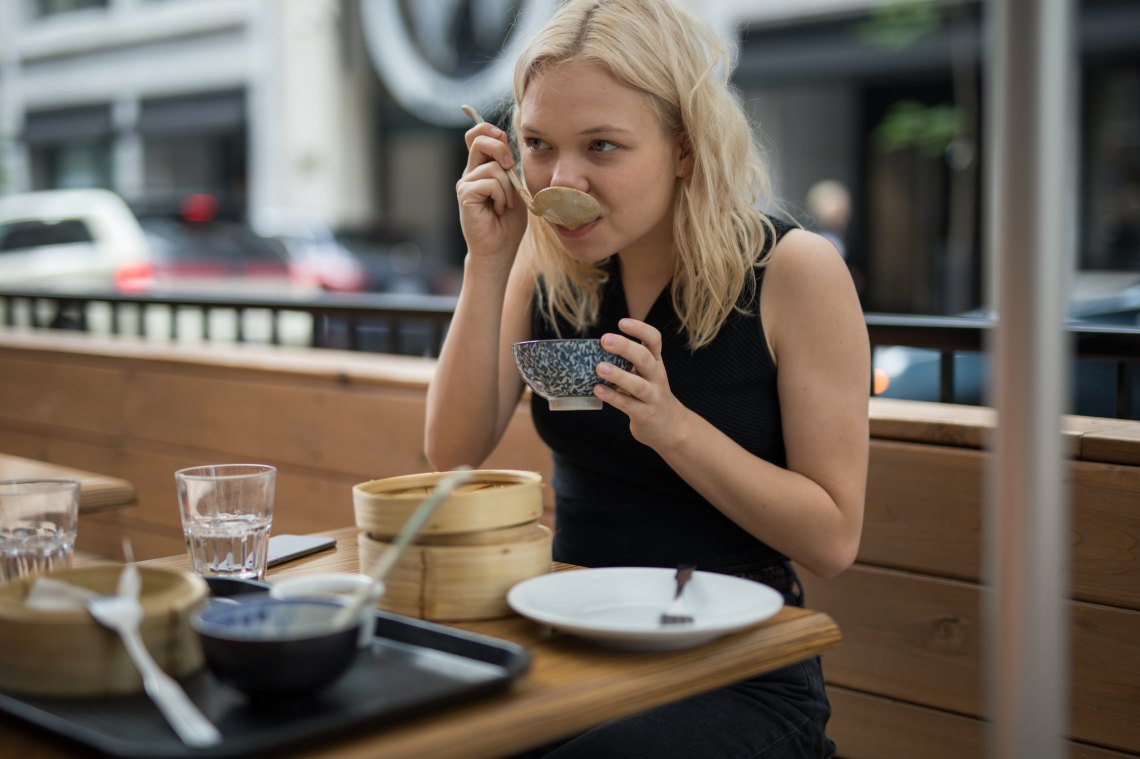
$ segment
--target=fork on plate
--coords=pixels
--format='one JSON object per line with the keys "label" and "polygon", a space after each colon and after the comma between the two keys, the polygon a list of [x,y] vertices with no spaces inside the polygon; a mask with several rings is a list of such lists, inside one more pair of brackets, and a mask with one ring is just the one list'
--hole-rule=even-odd
{"label": "fork on plate", "polygon": [[673,600],[661,615],[659,621],[660,625],[690,624],[695,621],[694,615],[683,598],[683,592],[695,569],[693,565],[680,565],[675,574],[676,588]]}

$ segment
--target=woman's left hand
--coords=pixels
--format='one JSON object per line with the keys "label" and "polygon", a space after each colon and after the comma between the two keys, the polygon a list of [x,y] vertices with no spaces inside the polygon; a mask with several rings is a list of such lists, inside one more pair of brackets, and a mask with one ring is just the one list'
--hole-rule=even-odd
{"label": "woman's left hand", "polygon": [[661,333],[649,324],[630,318],[624,318],[617,324],[625,335],[606,333],[600,340],[605,350],[628,359],[633,366],[634,372],[627,372],[608,362],[600,364],[598,370],[600,376],[617,387],[599,385],[594,388],[595,396],[625,413],[629,417],[631,435],[640,442],[659,451],[683,434],[680,423],[688,411],[671,392],[666,371],[661,359]]}

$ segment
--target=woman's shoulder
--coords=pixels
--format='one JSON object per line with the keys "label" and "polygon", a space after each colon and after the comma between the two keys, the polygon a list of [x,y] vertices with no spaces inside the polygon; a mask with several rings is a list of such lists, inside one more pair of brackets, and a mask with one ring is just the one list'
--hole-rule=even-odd
{"label": "woman's shoulder", "polygon": [[821,235],[773,219],[778,231],[775,244],[768,258],[765,273],[765,283],[774,278],[781,284],[779,289],[824,286],[831,284],[840,284],[850,279],[849,271],[841,255],[832,243]]}
{"label": "woman's shoulder", "polygon": [[820,235],[800,229],[791,229],[779,240],[769,258],[761,288],[761,316],[772,353],[777,356],[781,338],[799,340],[803,334],[835,328],[837,324],[855,318],[861,311],[850,272],[836,248]]}

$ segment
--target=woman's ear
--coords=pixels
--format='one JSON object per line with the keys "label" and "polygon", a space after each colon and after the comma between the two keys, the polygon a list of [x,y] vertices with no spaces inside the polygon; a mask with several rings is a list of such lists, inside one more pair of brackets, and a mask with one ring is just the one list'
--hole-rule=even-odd
{"label": "woman's ear", "polygon": [[695,158],[691,143],[687,135],[681,137],[679,142],[676,163],[676,176],[679,178],[688,178],[693,172],[694,168]]}

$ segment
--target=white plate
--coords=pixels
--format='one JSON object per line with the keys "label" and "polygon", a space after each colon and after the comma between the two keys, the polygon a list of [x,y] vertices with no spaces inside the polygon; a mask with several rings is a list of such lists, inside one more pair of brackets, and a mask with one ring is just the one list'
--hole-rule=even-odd
{"label": "white plate", "polygon": [[675,569],[615,567],[566,571],[538,576],[518,583],[508,592],[507,603],[519,614],[562,631],[588,638],[608,646],[631,649],[660,650],[694,646],[758,623],[776,614],[784,604],[782,595],[768,586],[754,581],[697,570],[686,587],[684,597],[694,614],[694,623],[662,626],[658,618],[671,601],[675,591]]}

